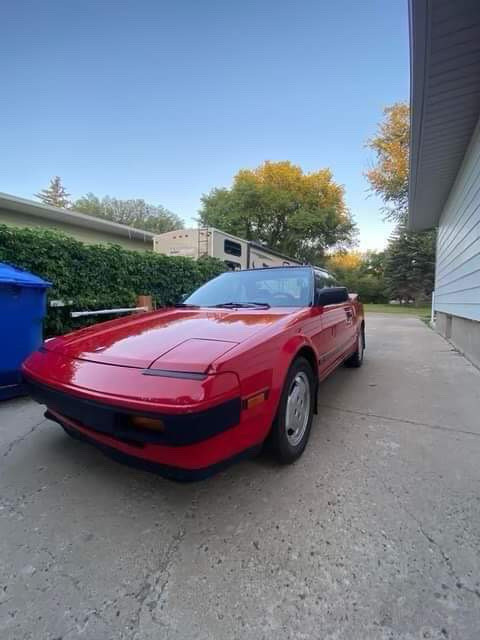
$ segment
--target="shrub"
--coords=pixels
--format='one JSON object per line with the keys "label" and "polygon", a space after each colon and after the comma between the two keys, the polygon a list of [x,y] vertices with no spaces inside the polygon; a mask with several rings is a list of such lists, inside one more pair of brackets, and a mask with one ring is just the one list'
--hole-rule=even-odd
{"label": "shrub", "polygon": [[70,316],[70,311],[134,306],[137,295],[151,295],[157,306],[165,306],[176,302],[182,294],[189,293],[206,281],[226,270],[226,266],[220,261],[212,258],[203,258],[197,261],[184,257],[170,257],[147,251],[143,252],[124,249],[117,245],[88,245],[55,231],[37,228],[18,228],[0,225],[0,262],[6,262],[30,271],[53,283],[48,292],[49,300],[59,299],[68,303],[67,307],[53,308],[49,306],[45,324],[46,335],[62,334],[72,329],[99,321],[100,316],[74,320]]}

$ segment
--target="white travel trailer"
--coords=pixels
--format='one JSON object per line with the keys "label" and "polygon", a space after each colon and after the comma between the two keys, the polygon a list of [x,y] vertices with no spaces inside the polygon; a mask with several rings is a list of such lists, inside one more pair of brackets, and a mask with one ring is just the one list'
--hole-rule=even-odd
{"label": "white travel trailer", "polygon": [[257,243],[245,240],[212,227],[206,228],[192,228],[169,232],[155,236],[153,245],[156,252],[171,256],[184,256],[196,259],[202,256],[210,256],[222,260],[233,270],[255,268],[297,265],[301,263]]}

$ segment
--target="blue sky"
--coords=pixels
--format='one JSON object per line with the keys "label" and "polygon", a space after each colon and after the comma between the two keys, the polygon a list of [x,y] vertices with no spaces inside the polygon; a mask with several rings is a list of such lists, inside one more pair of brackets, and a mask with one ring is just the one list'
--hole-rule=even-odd
{"label": "blue sky", "polygon": [[347,202],[360,228],[360,248],[382,247],[392,227],[382,222],[381,202],[370,196],[362,174],[372,159],[363,142],[373,133],[384,106],[409,97],[407,0],[242,0],[170,0],[116,2],[83,0],[79,2],[19,0],[5,3],[2,10],[0,61],[3,94],[0,100],[0,190],[29,198],[57,173],[75,198],[89,191],[123,198],[140,197],[173,210],[189,223],[196,214],[201,194],[216,186],[227,186],[239,168],[254,167],[265,160],[290,160],[308,171],[330,166],[336,180],[345,186]]}

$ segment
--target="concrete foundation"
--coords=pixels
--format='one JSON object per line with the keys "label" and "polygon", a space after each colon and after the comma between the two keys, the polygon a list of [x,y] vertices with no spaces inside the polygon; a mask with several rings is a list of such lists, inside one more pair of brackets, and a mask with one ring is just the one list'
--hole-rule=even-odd
{"label": "concrete foundation", "polygon": [[436,317],[435,328],[442,336],[446,338],[468,359],[475,365],[480,368],[480,322],[441,312],[437,312]]}

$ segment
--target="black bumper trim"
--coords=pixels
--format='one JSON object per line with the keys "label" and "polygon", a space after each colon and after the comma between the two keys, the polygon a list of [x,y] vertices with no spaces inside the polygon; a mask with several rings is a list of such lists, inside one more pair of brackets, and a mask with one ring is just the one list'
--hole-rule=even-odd
{"label": "black bumper trim", "polygon": [[171,480],[179,482],[191,482],[203,480],[227,468],[233,464],[242,460],[255,457],[261,450],[262,444],[256,445],[245,450],[229,458],[200,469],[186,469],[153,462],[148,460],[126,454],[125,453],[98,441],[78,431],[61,424],[66,433],[73,438],[92,445],[101,451],[103,454],[117,462],[141,470],[156,474]]}
{"label": "black bumper trim", "polygon": [[[138,411],[81,398],[52,388],[25,377],[24,380],[25,388],[32,398],[49,409],[87,428],[120,440],[140,445],[145,444],[162,444],[170,446],[181,446],[200,442],[223,432],[239,424],[241,408],[241,398],[236,397],[202,411],[182,414],[172,414]],[[130,416],[142,416],[162,420],[164,427],[163,432],[131,426]]]}

